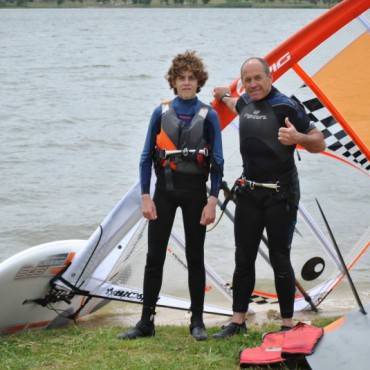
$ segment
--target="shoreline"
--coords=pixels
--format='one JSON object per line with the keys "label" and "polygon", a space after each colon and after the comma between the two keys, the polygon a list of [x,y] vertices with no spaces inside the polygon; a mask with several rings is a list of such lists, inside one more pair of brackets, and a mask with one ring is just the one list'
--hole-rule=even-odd
{"label": "shoreline", "polygon": [[[77,324],[87,328],[110,327],[120,327],[125,328],[134,326],[140,318],[141,314],[141,305],[131,303],[111,302],[96,312],[80,318],[77,320]],[[155,322],[156,326],[189,326],[191,313],[187,311],[158,307],[156,310]],[[306,311],[295,313],[294,318],[295,323],[304,322],[309,324],[318,319],[335,319],[353,310],[353,307],[344,308],[339,306],[337,310],[325,308],[320,308],[318,313],[310,311]],[[247,325],[258,328],[268,325],[272,325],[281,326],[279,311],[275,307],[268,309],[262,309],[247,315]],[[221,315],[204,314],[204,322],[206,327],[219,327],[226,324],[230,321],[230,317]]]}
{"label": "shoreline", "polygon": [[[82,317],[77,320],[78,325],[86,326],[92,328],[117,326],[125,327],[134,326],[141,316],[141,304],[115,301],[112,301],[94,313]],[[295,312],[293,319],[295,323],[301,322],[310,323],[317,320],[335,319],[344,315],[358,308],[356,301],[351,293],[347,284],[343,284],[334,290],[318,307],[317,313],[310,310]],[[252,312],[247,315],[247,325],[259,328],[260,327],[271,324],[280,326],[281,324],[278,304],[262,305],[253,304],[250,308]],[[155,319],[155,324],[159,326],[188,326],[190,322],[190,314],[188,311],[157,307]],[[230,321],[230,317],[221,315],[204,314],[204,320],[206,327],[219,326],[226,324]],[[356,286],[359,290],[363,305],[370,304],[370,292],[361,289],[361,286]],[[212,302],[220,307],[231,310],[231,302],[220,302],[219,304]]]}

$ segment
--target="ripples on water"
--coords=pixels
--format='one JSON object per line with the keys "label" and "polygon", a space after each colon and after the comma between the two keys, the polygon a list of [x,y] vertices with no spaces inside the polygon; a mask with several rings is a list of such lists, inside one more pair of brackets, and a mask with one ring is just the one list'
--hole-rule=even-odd
{"label": "ripples on water", "polygon": [[[228,83],[238,75],[241,62],[249,55],[264,55],[280,42],[321,13],[321,10],[193,9],[70,9],[44,10],[0,10],[0,102],[1,151],[0,220],[0,260],[33,245],[54,240],[88,238],[98,224],[137,178],[139,157],[151,112],[161,100],[172,96],[164,77],[173,56],[187,49],[196,49],[207,63],[210,79],[200,96],[205,102],[211,101],[211,91],[214,86]],[[356,187],[346,186],[331,175],[339,171],[336,163],[324,168],[313,159],[301,169],[303,193],[309,205],[313,205],[313,194],[320,196],[341,239],[351,245],[351,221],[364,227],[369,224],[369,211],[362,204],[368,202],[367,182],[360,175],[356,177]],[[221,263],[233,264],[232,228],[224,219],[218,228],[208,236],[208,245],[212,245]],[[225,134],[226,179],[230,182],[241,171],[236,147],[237,138],[230,128]],[[298,240],[309,250],[311,240]],[[305,256],[304,249],[297,248],[296,256]],[[352,172],[346,169],[341,176],[352,176]],[[364,217],[359,218],[359,206]]]}

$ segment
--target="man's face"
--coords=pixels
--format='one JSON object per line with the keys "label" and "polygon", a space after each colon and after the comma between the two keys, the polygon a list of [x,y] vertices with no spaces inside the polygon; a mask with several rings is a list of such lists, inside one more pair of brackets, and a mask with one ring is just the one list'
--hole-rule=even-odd
{"label": "man's face", "polygon": [[189,71],[185,71],[179,75],[175,80],[173,84],[177,91],[177,95],[181,98],[186,100],[194,98],[196,95],[198,87],[198,82],[196,78],[193,73],[194,72]]}
{"label": "man's face", "polygon": [[245,64],[242,69],[242,83],[244,87],[246,92],[250,97],[254,101],[260,100],[267,96],[271,90],[272,83],[272,79],[270,75],[266,74],[264,70],[263,65],[257,60],[252,59]]}

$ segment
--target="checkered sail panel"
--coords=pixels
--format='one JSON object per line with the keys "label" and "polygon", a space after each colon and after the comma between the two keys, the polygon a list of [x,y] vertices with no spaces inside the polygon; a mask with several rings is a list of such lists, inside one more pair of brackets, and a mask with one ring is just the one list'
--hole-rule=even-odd
{"label": "checkered sail panel", "polygon": [[327,150],[334,152],[335,154],[343,157],[364,169],[370,173],[370,162],[351,138],[331,114],[327,108],[323,105],[308,86],[302,85],[292,97],[294,99],[302,104],[305,108],[311,120],[315,125],[323,134],[326,142]]}

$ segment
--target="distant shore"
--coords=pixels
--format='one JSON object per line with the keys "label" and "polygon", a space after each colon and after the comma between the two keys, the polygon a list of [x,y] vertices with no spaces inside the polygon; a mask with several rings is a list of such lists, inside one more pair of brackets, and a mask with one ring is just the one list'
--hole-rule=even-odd
{"label": "distant shore", "polygon": [[248,1],[218,0],[104,0],[100,1],[94,0],[34,0],[30,1],[24,0],[0,0],[0,9],[28,8],[32,9],[45,8],[149,8],[173,8],[177,9],[186,8],[272,8],[276,9],[281,8],[297,8],[301,9],[308,8],[312,9],[329,8],[335,5],[335,1],[320,1],[316,2],[311,0],[296,1],[292,0],[263,1],[253,0]]}

